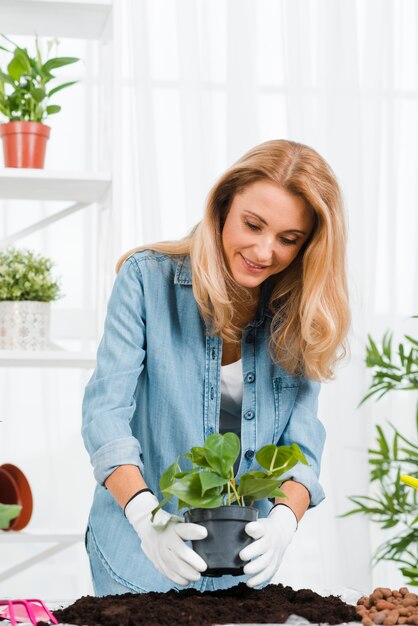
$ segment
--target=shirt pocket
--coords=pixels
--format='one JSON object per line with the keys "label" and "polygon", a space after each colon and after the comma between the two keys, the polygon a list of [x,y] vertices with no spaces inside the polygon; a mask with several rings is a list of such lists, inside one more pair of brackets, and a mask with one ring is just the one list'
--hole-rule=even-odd
{"label": "shirt pocket", "polygon": [[277,444],[291,416],[296,399],[300,383],[299,379],[288,375],[290,376],[278,376],[273,378],[273,387],[275,411],[273,443]]}

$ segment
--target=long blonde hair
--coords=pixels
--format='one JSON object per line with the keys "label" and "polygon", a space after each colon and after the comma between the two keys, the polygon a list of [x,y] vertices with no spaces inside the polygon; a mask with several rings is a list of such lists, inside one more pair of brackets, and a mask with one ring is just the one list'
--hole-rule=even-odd
{"label": "long blonde hair", "polygon": [[346,230],[341,192],[333,171],[322,157],[309,146],[286,140],[272,140],[254,147],[227,170],[209,192],[204,217],[185,238],[137,247],[128,251],[117,261],[116,272],[131,254],[146,248],[171,255],[190,255],[193,281],[193,292],[202,316],[210,326],[211,332],[230,342],[240,342],[242,329],[233,325],[234,305],[250,301],[249,291],[234,282],[224,258],[222,242],[222,228],[235,194],[243,192],[248,185],[260,180],[271,181],[293,195],[302,197],[314,216],[313,231],[296,258],[287,268],[275,276],[276,281],[270,294],[269,307],[273,314],[270,336],[270,351],[273,359],[293,375],[303,374],[314,380],[332,379],[334,366],[346,353],[346,338],[350,321],[345,264]]}

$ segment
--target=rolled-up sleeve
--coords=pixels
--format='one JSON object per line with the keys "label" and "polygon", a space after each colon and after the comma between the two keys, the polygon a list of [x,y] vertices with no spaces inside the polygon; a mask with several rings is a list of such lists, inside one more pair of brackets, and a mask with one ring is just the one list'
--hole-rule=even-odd
{"label": "rolled-up sleeve", "polygon": [[132,434],[130,423],[135,410],[135,392],[139,378],[144,366],[146,340],[145,327],[145,306],[142,279],[138,263],[132,258],[128,258],[122,266],[116,278],[108,304],[103,336],[98,348],[96,367],[85,389],[82,407],[83,419],[82,436],[94,470],[94,476],[99,484],[103,484],[109,475],[121,464],[136,464],[143,473],[142,453],[140,443]]}
{"label": "rolled-up sleeve", "polygon": [[326,497],[319,482],[319,478],[321,458],[325,441],[325,430],[317,415],[320,386],[318,382],[302,377],[292,414],[288,423],[279,440],[279,445],[290,445],[297,442],[308,461],[308,465],[299,463],[280,477],[285,480],[292,479],[304,485],[310,493],[310,507],[314,507]]}

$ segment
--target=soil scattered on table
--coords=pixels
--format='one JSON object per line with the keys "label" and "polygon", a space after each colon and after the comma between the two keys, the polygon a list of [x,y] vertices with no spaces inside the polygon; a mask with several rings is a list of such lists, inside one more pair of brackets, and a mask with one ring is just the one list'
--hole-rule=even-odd
{"label": "soil scattered on table", "polygon": [[323,597],[309,589],[293,590],[290,586],[271,585],[259,590],[248,588],[243,582],[236,586],[225,590],[199,592],[192,589],[162,593],[152,592],[144,594],[129,594],[100,597],[84,596],[65,609],[54,611],[55,617],[62,623],[91,626],[178,626],[188,624],[196,626],[210,626],[214,624],[241,623],[284,623],[291,613],[303,617],[313,623],[323,623],[336,624],[359,620],[354,606],[346,604],[340,597],[332,596]]}

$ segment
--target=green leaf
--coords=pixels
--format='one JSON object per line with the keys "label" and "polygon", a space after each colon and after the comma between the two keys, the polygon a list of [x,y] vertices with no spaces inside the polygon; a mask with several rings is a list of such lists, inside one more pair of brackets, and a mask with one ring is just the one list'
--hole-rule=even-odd
{"label": "green leaf", "polygon": [[55,57],[57,58],[50,59],[44,63],[41,69],[45,73],[50,73],[54,69],[67,65],[75,63],[79,61],[79,58],[71,57]]}
{"label": "green leaf", "polygon": [[184,454],[185,457],[190,460],[196,465],[202,467],[209,468],[210,465],[206,457],[206,451],[204,447],[194,446],[189,453]]}
{"label": "green leaf", "polygon": [[200,475],[201,485],[201,495],[204,496],[207,491],[216,487],[222,486],[228,484],[228,478],[224,478],[215,473],[202,471],[199,475]]}
{"label": "green leaf", "polygon": [[35,101],[40,102],[46,97],[46,92],[44,88],[33,88],[30,93],[35,100]]}
{"label": "green leaf", "polygon": [[218,433],[209,436],[205,441],[204,445],[206,458],[210,465],[217,473],[226,478],[230,478],[233,474],[233,465],[239,454],[240,450],[240,438],[234,433],[228,432],[223,435]]}
{"label": "green leaf", "polygon": [[259,477],[254,477],[250,472],[242,476],[241,476],[237,494],[246,498],[250,498],[253,500],[259,500],[265,498],[271,497],[280,484],[280,479],[269,477],[265,474],[263,478]]}
{"label": "green leaf", "polygon": [[162,493],[164,493],[174,482],[176,473],[180,468],[178,462],[179,457],[177,457],[176,461],[169,466],[163,473],[160,478],[159,486]]}
{"label": "green leaf", "polygon": [[0,79],[6,83],[9,84],[13,86],[15,86],[15,83],[13,79],[7,74],[0,70]]}
{"label": "green leaf", "polygon": [[58,86],[49,91],[47,95],[48,95],[49,98],[54,94],[59,91],[70,86],[75,84],[80,81],[72,81],[65,83]]}
{"label": "green leaf", "polygon": [[293,444],[290,446],[276,446],[272,443],[261,448],[256,455],[256,459],[260,466],[275,474],[277,476],[292,468],[299,461],[305,464],[309,464],[297,444]]}
{"label": "green leaf", "polygon": [[168,488],[167,492],[176,497],[189,507],[210,508],[220,507],[223,503],[223,499],[220,488],[215,488],[209,491],[203,496],[201,495],[202,487],[199,474],[190,474],[177,481]]}
{"label": "green leaf", "polygon": [[14,505],[0,504],[0,529],[7,529],[10,523],[13,519],[17,518],[22,508],[20,505]]}
{"label": "green leaf", "polygon": [[47,115],[51,115],[57,113],[61,110],[61,106],[55,105],[50,105],[46,107],[46,111]]}
{"label": "green leaf", "polygon": [[9,63],[7,67],[9,75],[16,81],[20,81],[21,77],[25,75],[30,74],[31,68],[27,53],[27,52],[20,48],[17,48],[14,53],[14,57],[12,59]]}

